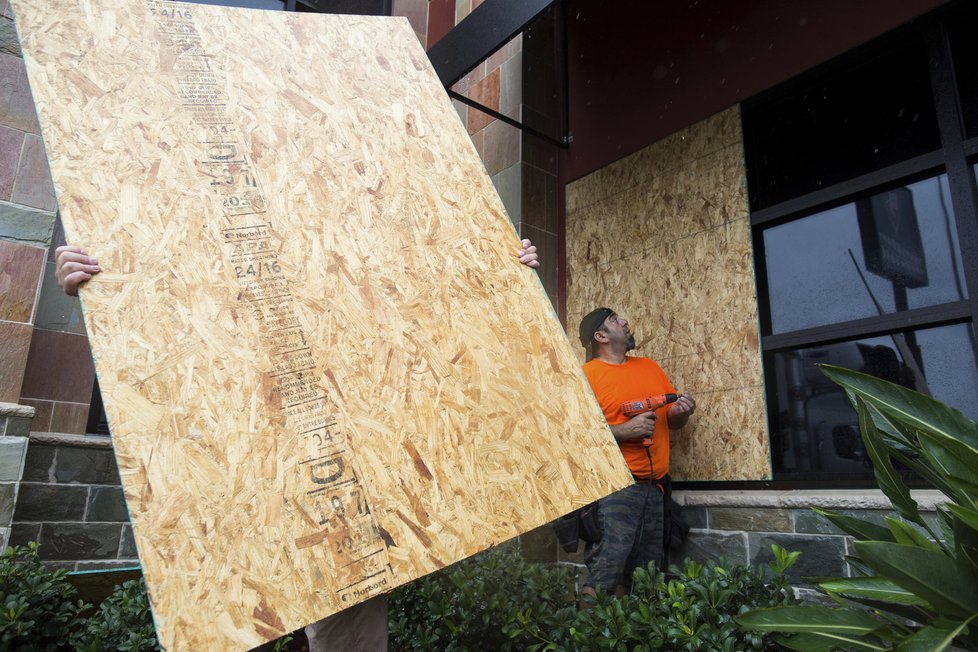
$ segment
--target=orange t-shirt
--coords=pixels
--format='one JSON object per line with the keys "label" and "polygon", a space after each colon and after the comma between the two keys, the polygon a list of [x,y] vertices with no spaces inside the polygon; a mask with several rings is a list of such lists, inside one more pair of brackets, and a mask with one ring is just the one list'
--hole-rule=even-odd
{"label": "orange t-shirt", "polygon": [[[628,356],[624,364],[611,364],[598,359],[591,360],[582,367],[609,425],[618,425],[629,420],[621,411],[624,403],[666,393],[678,393],[672,385],[659,365],[649,358]],[[639,480],[648,480],[653,469],[656,481],[660,479],[669,471],[670,436],[667,418],[668,405],[658,409],[651,450],[652,466],[651,471],[646,446],[641,439],[618,443],[624,457],[633,475]]]}

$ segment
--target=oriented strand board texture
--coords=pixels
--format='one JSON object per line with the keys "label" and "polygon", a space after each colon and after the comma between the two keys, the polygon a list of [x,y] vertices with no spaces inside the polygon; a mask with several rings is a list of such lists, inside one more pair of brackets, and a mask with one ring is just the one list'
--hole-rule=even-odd
{"label": "oriented strand board texture", "polygon": [[498,543],[628,484],[630,478],[536,276],[514,258],[518,240],[470,141],[406,20],[254,11],[140,0],[13,0],[68,239],[88,246],[105,270],[83,292],[85,315],[159,634],[167,650],[246,649]]}
{"label": "oriented strand board texture", "polygon": [[694,394],[699,408],[690,425],[672,438],[671,475],[680,480],[757,480],[771,477],[756,299],[739,109],[735,107],[690,127],[567,186],[568,323],[575,328],[583,314],[596,307],[608,305],[627,317],[637,335],[637,353],[658,360],[676,387]]}

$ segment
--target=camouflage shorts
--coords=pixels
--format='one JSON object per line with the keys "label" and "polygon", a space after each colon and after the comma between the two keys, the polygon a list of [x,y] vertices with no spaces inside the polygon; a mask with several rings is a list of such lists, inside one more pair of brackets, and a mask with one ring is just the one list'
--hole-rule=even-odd
{"label": "camouflage shorts", "polygon": [[630,588],[632,571],[653,561],[660,567],[663,561],[663,494],[657,487],[646,484],[634,484],[600,500],[598,504],[598,518],[602,533],[601,540],[589,546],[585,562],[587,566],[589,575],[586,584],[595,589],[613,592],[618,584]]}

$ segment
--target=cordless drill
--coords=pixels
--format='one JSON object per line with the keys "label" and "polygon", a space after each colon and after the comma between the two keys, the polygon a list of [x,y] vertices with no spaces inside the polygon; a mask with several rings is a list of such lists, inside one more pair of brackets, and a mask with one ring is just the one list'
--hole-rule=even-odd
{"label": "cordless drill", "polygon": [[[622,404],[622,413],[629,419],[640,414],[651,411],[653,412],[664,406],[675,402],[680,396],[674,393],[667,393],[665,394],[650,396],[643,399],[626,402]],[[643,444],[649,448],[652,444],[651,436],[643,440]]]}

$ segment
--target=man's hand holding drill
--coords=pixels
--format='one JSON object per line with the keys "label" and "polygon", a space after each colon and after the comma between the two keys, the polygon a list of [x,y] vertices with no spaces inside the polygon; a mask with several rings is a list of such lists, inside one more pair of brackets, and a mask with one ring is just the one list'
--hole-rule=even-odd
{"label": "man's hand holding drill", "polygon": [[677,399],[668,410],[667,415],[668,424],[671,430],[676,430],[685,426],[690,416],[695,412],[696,404],[692,397],[689,393],[683,392]]}
{"label": "man's hand holding drill", "polygon": [[657,417],[654,411],[648,411],[635,416],[623,423],[611,426],[612,433],[618,441],[627,441],[648,439],[652,435]]}

